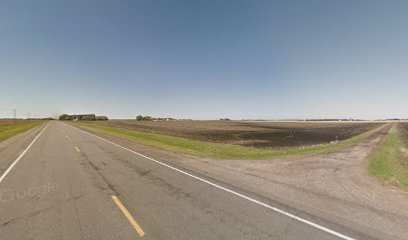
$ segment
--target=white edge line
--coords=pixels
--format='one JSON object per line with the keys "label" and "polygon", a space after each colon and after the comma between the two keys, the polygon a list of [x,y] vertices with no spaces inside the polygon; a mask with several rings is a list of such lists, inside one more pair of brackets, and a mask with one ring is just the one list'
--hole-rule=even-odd
{"label": "white edge line", "polygon": [[20,160],[26,153],[31,147],[34,143],[44,131],[48,126],[48,123],[41,131],[33,140],[28,146],[17,158],[8,168],[2,175],[0,178],[0,184],[12,169]]}
{"label": "white edge line", "polygon": [[315,228],[333,235],[339,238],[347,240],[355,240],[355,238],[350,237],[330,229],[313,222],[290,213],[265,203],[250,197],[221,186],[219,185],[199,177],[164,163],[125,147],[110,141],[106,139],[78,128],[71,125],[73,127],[87,134],[95,137],[118,147],[128,151],[164,166],[178,172],[215,187],[237,196],[254,203],[274,211],[293,219],[313,227]]}

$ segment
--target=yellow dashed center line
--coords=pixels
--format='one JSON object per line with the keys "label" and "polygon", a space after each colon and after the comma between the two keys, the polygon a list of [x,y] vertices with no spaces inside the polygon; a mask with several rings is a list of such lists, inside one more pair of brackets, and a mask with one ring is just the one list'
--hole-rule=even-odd
{"label": "yellow dashed center line", "polygon": [[117,197],[112,195],[113,196],[111,196],[113,200],[122,212],[126,217],[130,223],[134,228],[140,236],[141,237],[142,237],[146,234],[145,233],[143,230],[132,216],[129,212],[123,205]]}
{"label": "yellow dashed center line", "polygon": [[64,136],[69,140],[70,140],[70,137],[67,135]]}
{"label": "yellow dashed center line", "polygon": [[80,149],[76,146],[75,148],[77,152],[80,152]]}

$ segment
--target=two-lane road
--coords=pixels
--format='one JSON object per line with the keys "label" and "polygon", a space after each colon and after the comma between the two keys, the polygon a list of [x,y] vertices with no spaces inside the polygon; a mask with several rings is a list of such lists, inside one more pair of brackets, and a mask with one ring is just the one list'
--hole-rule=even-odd
{"label": "two-lane road", "polygon": [[249,195],[241,190],[233,189],[227,185],[143,156],[64,123],[55,121],[49,123],[26,150],[20,154],[21,158],[12,161],[8,160],[0,162],[14,163],[0,169],[10,169],[0,173],[3,178],[0,183],[0,239],[18,240],[23,239],[53,240],[58,239],[190,239],[347,239],[368,237],[291,209],[285,209],[267,201]]}

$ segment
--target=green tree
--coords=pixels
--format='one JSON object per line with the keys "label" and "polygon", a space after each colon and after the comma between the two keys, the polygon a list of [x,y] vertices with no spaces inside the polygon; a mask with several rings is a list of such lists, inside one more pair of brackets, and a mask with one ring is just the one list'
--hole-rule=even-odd
{"label": "green tree", "polygon": [[144,116],[142,120],[145,121],[152,121],[152,117],[150,116]]}
{"label": "green tree", "polygon": [[63,120],[61,121],[65,120],[69,120],[68,117],[69,119],[69,115],[67,114],[63,114],[59,116],[59,120]]}

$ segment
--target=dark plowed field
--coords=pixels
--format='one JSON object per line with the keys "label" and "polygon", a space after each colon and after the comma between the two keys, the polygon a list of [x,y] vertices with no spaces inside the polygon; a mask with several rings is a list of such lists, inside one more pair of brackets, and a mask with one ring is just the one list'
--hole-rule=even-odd
{"label": "dark plowed field", "polygon": [[398,123],[398,125],[397,126],[401,137],[405,145],[408,147],[408,123],[406,122],[402,122],[404,123]]}
{"label": "dark plowed field", "polygon": [[105,122],[97,122],[97,124],[136,130],[146,132],[157,133],[194,139],[214,142],[236,144],[244,146],[251,146],[259,148],[273,147],[275,148],[312,145],[326,143],[333,141],[346,139],[364,132],[368,130],[381,125],[383,123],[359,122],[272,122],[224,121],[157,121],[147,122],[131,120],[112,120]]}

